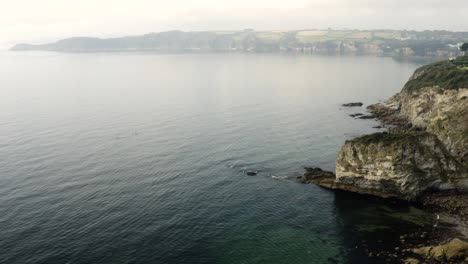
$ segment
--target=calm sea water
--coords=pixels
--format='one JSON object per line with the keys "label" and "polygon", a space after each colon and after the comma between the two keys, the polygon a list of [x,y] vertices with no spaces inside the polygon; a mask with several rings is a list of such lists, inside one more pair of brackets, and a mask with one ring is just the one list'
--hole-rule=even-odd
{"label": "calm sea water", "polygon": [[[345,109],[339,104],[354,101],[372,103],[384,99],[399,91],[418,64],[396,62],[389,58],[285,56],[278,55],[140,54],[71,54],[28,52],[20,53],[2,52],[0,59],[0,263],[318,263],[365,263],[363,256],[352,250],[366,239],[371,242],[379,230],[411,227],[431,216],[408,205],[342,193],[336,193],[311,185],[300,185],[292,179],[277,180],[271,176],[295,177],[302,174],[303,166],[318,166],[332,171],[338,150],[345,139],[374,131],[375,121],[351,119],[349,113],[363,112],[364,108]],[[258,176],[247,176],[243,170],[260,170]]]}

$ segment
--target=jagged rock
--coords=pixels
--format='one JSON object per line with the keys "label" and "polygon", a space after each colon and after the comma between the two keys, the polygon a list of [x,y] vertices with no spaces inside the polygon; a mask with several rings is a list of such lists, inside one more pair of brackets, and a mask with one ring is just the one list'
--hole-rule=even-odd
{"label": "jagged rock", "polygon": [[361,102],[351,102],[353,103],[348,103],[342,104],[342,106],[347,107],[358,107],[363,106],[363,103]]}
{"label": "jagged rock", "polygon": [[307,167],[306,166],[304,175],[302,177],[298,177],[298,181],[302,182],[303,183],[314,183],[325,187],[332,188],[332,185],[335,179],[335,175],[334,173],[329,171],[325,171],[320,168],[314,167]]}
{"label": "jagged rock", "polygon": [[445,261],[464,261],[468,261],[468,242],[463,241],[457,238],[456,238],[444,244],[436,246],[431,246],[418,248],[411,250],[417,254],[422,255],[428,258],[432,258],[440,262]]}

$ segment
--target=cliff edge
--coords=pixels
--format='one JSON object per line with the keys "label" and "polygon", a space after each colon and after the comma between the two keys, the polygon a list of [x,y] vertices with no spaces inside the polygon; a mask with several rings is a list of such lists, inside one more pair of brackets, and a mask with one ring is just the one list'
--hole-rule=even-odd
{"label": "cliff edge", "polygon": [[341,149],[336,160],[336,176],[315,176],[315,172],[309,169],[304,176],[304,181],[311,182],[330,188],[339,189],[384,197],[393,197],[406,200],[418,200],[426,191],[453,190],[465,193],[468,189],[468,57],[464,56],[455,60],[438,62],[417,69],[400,93],[394,96],[384,103],[369,106],[368,109],[388,128],[389,132],[371,134],[348,140]]}

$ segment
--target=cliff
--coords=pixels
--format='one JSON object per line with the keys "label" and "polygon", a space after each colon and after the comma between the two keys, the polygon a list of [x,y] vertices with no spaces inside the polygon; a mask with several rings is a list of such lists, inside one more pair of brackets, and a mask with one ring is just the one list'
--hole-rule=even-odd
{"label": "cliff", "polygon": [[414,199],[427,189],[442,189],[463,188],[465,169],[446,149],[443,143],[433,134],[426,132],[398,133],[387,133],[383,132],[364,136],[347,141],[340,151],[336,163],[336,182],[341,189],[386,197],[395,197],[410,200]]}
{"label": "cliff", "polygon": [[[454,157],[465,166],[468,166],[468,57],[461,57],[453,61],[445,61],[432,64],[422,67],[416,70],[400,93],[389,99],[386,103],[368,106],[368,109],[381,119],[382,123],[397,125],[397,128],[410,128],[414,130],[423,130],[431,133],[437,136],[442,142],[450,153]],[[394,123],[397,119],[400,122]]]}
{"label": "cliff", "polygon": [[468,191],[468,57],[461,57],[456,60],[439,62],[422,67],[416,70],[400,93],[394,96],[384,103],[367,107],[383,124],[389,128],[389,132],[367,135],[346,141],[339,153],[336,162],[336,176],[319,177],[309,170],[303,179],[326,187],[385,197],[394,197],[407,200],[414,200],[420,198],[426,190],[457,190],[463,192]]}

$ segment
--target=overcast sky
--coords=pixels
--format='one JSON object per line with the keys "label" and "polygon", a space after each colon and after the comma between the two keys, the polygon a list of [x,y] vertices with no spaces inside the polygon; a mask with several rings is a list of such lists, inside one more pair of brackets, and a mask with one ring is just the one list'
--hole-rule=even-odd
{"label": "overcast sky", "polygon": [[315,28],[400,29],[443,29],[459,31],[468,31],[468,0],[284,0],[280,1],[274,0],[147,0],[0,0],[0,45],[8,45],[19,42],[39,43],[72,36],[92,36],[103,37],[142,34],[176,29],[185,30],[228,30],[248,28],[259,30],[283,30]]}

